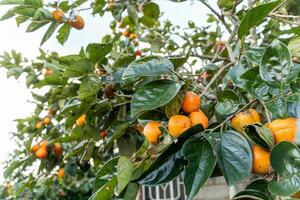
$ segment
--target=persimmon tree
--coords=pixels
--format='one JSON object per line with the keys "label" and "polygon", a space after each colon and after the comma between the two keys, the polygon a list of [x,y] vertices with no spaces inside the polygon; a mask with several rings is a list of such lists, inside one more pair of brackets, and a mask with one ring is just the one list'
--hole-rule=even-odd
{"label": "persimmon tree", "polygon": [[[12,133],[18,148],[8,157],[4,176],[7,182],[1,189],[1,199],[80,199],[101,200],[117,198],[124,199],[135,199],[141,185],[157,185],[169,182],[180,174],[184,176],[185,192],[191,200],[210,177],[223,176],[230,187],[243,180],[250,180],[246,189],[236,195],[233,199],[272,199],[296,195],[300,188],[300,153],[296,143],[298,117],[300,112],[300,65],[297,60],[300,55],[299,2],[282,0],[271,1],[249,0],[218,0],[215,7],[208,1],[199,1],[210,11],[204,26],[200,27],[190,21],[185,28],[173,25],[174,19],[160,21],[161,13],[158,1],[139,0],[125,1],[99,0],[88,2],[81,0],[74,1],[44,2],[40,0],[1,0],[0,4],[12,6],[0,20],[15,18],[18,25],[25,23],[27,32],[32,32],[48,25],[47,31],[41,39],[41,45],[56,33],[57,40],[61,45],[66,42],[72,29],[84,29],[85,22],[80,13],[89,11],[93,16],[111,13],[114,19],[111,23],[111,31],[97,43],[86,44],[77,54],[65,55],[41,50],[36,60],[30,61],[15,51],[2,53],[0,66],[6,68],[8,77],[24,77],[36,105],[33,115],[23,119],[17,119],[17,132]],[[185,0],[174,0],[174,4]]]}

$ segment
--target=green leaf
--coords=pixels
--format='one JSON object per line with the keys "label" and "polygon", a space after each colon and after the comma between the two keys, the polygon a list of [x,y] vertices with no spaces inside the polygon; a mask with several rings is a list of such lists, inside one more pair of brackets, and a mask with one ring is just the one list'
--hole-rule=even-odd
{"label": "green leaf", "polygon": [[48,29],[44,35],[40,44],[42,46],[52,35],[55,31],[56,29],[59,25],[59,23],[57,22],[52,22]]}
{"label": "green leaf", "polygon": [[144,16],[146,16],[150,18],[157,19],[159,18],[160,12],[159,6],[156,3],[150,2],[145,4],[144,3],[143,8]]}
{"label": "green leaf", "polygon": [[111,176],[117,173],[117,168],[119,157],[115,157],[105,163],[101,169],[97,172],[94,183],[94,188],[93,190],[94,192],[103,187],[111,178]]}
{"label": "green leaf", "polygon": [[251,149],[247,141],[241,134],[234,131],[227,131],[222,133],[221,134],[221,141],[219,145],[218,156],[218,163],[220,167],[224,177],[226,181],[229,186],[233,185],[247,177],[250,176],[252,168],[252,154]]}
{"label": "green leaf", "polygon": [[111,52],[113,45],[112,43],[102,44],[96,43],[92,43],[87,46],[86,51],[88,59],[89,59],[94,62],[100,62],[107,54]]}
{"label": "green leaf", "polygon": [[289,196],[299,191],[300,189],[300,152],[298,147],[294,143],[284,141],[275,146],[272,151],[270,157],[271,165],[278,175],[278,179],[273,181],[269,185],[269,191],[274,194],[281,196]]}
{"label": "green leaf", "polygon": [[66,23],[59,29],[58,33],[57,37],[56,37],[59,42],[59,43],[63,45],[67,40],[69,36],[71,28],[71,26],[67,23]]}
{"label": "green leaf", "polygon": [[287,116],[287,107],[288,109],[287,101],[283,98],[277,98],[271,101],[266,103],[266,106],[268,110],[272,113],[273,118],[283,118]]}
{"label": "green leaf", "polygon": [[125,70],[123,74],[123,79],[134,78],[138,77],[151,76],[158,76],[166,74],[170,74],[173,69],[173,64],[167,59],[164,58],[160,60],[156,59],[148,60],[145,62],[134,62],[128,66]]}
{"label": "green leaf", "polygon": [[176,177],[183,171],[185,163],[186,163],[183,157],[181,149],[183,144],[183,142],[180,142],[176,143],[172,143],[168,149],[163,152],[155,161],[149,168],[138,180],[139,183],[145,185],[157,185],[166,183],[172,180]]}
{"label": "green leaf", "polygon": [[24,4],[24,0],[1,0],[0,3],[0,5],[7,5],[20,4]]}
{"label": "green leaf", "polygon": [[168,118],[169,118],[174,115],[177,115],[179,112],[180,111],[184,96],[184,93],[180,91],[176,96],[176,97],[169,102],[165,107],[165,113]]}
{"label": "green leaf", "polygon": [[253,26],[257,26],[258,25],[263,21],[265,17],[267,17],[269,13],[273,11],[275,8],[281,4],[282,0],[279,0],[275,1],[260,5],[248,11],[242,20],[238,28],[238,37],[241,38],[245,36]]}
{"label": "green leaf", "polygon": [[184,157],[188,160],[188,164],[185,169],[184,174],[184,183],[186,192],[188,199],[192,199],[199,191],[200,189],[205,183],[211,175],[216,164],[217,160],[216,154],[211,144],[206,140],[199,138],[195,138],[187,141],[184,145],[182,150]]}
{"label": "green leaf", "polygon": [[136,200],[139,189],[139,185],[135,183],[129,183],[126,189],[126,191],[123,199],[126,200]]}
{"label": "green leaf", "polygon": [[37,30],[45,25],[49,23],[49,22],[40,23],[32,22],[28,25],[28,26],[26,30],[26,32],[33,32]]}
{"label": "green leaf", "polygon": [[106,183],[90,197],[88,200],[111,200],[111,199],[114,194],[114,188],[117,186],[118,182],[117,178],[115,175],[111,180]]}
{"label": "green leaf", "polygon": [[177,94],[179,91],[182,85],[182,83],[169,80],[159,80],[150,83],[137,89],[137,90],[133,95],[131,103],[131,115],[134,116],[142,112],[143,111],[152,110],[163,106],[170,102]]}
{"label": "green leaf", "polygon": [[300,57],[300,36],[295,36],[297,37],[293,37],[290,41],[289,40],[288,47],[292,55],[293,56]]}
{"label": "green leaf", "polygon": [[229,115],[237,111],[239,107],[240,103],[239,102],[239,98],[237,94],[231,90],[224,90],[226,91],[222,91],[218,96],[218,103],[217,103],[215,108],[218,113],[222,115]]}
{"label": "green leaf", "polygon": [[74,63],[73,63],[66,69],[64,73],[64,77],[69,78],[78,77],[86,75],[94,71],[94,68],[91,62],[90,62],[87,60],[83,59],[78,61]]}
{"label": "green leaf", "polygon": [[262,58],[261,64],[259,70],[260,68],[260,75],[262,79],[263,80],[269,84],[276,87],[282,87],[289,79],[292,64],[291,55],[286,45],[278,40],[274,40],[271,44],[266,50]]}
{"label": "green leaf", "polygon": [[251,48],[247,49],[246,54],[246,58],[252,63],[256,65],[259,65],[261,62],[262,57],[265,51],[265,48],[258,47],[260,48]]}
{"label": "green leaf", "polygon": [[82,82],[79,89],[78,93],[80,100],[86,100],[84,99],[94,98],[95,100],[97,92],[99,91],[102,85],[100,79],[96,77],[91,76],[86,78],[82,81]]}
{"label": "green leaf", "polygon": [[120,194],[126,187],[129,183],[132,177],[133,173],[134,165],[129,157],[122,156],[119,158],[117,170],[118,186],[118,193]]}
{"label": "green leaf", "polygon": [[262,125],[258,124],[253,124],[255,125],[250,125],[245,127],[244,129],[244,133],[247,138],[248,139],[253,143],[254,143],[266,149],[270,150],[274,147],[275,143],[273,135],[270,131],[269,129]]}

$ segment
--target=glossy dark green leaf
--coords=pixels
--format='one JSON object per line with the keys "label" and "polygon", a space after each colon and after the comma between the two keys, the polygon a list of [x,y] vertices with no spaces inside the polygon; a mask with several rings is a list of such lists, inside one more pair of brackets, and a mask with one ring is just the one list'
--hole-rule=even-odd
{"label": "glossy dark green leaf", "polygon": [[219,114],[224,115],[229,115],[237,111],[239,107],[240,103],[239,102],[239,98],[235,92],[231,90],[224,90],[226,91],[222,91],[218,96],[218,102],[215,107],[216,110]]}
{"label": "glossy dark green leaf", "polygon": [[228,74],[232,81],[234,85],[236,85],[238,87],[245,89],[246,87],[246,82],[245,80],[240,78],[242,74],[244,74],[246,70],[244,68],[242,65],[238,64],[239,65],[236,65],[232,68],[229,70]]}
{"label": "glossy dark green leaf", "polygon": [[270,198],[264,193],[260,191],[252,189],[246,189],[242,191],[235,195],[232,199],[233,200],[271,200],[271,198]]}
{"label": "glossy dark green leaf", "polygon": [[245,85],[245,89],[253,96],[260,100],[266,101],[270,99],[271,97],[270,91],[270,87],[258,76],[259,72],[259,68],[258,66],[250,69],[240,76],[240,78],[246,80]]}
{"label": "glossy dark green leaf", "polygon": [[250,125],[245,127],[244,129],[244,133],[251,142],[260,146],[266,149],[271,150],[275,144],[274,138],[272,133],[271,133],[269,129],[262,125],[258,124],[253,124],[255,125]]}
{"label": "glossy dark green leaf", "polygon": [[283,98],[277,98],[271,101],[266,103],[266,105],[267,109],[271,112],[273,117],[276,118],[282,118],[286,117],[287,113],[287,107],[288,109],[287,101]]}
{"label": "glossy dark green leaf", "polygon": [[261,64],[259,70],[260,68],[260,75],[262,79],[273,86],[281,88],[284,84],[286,84],[289,79],[292,63],[290,51],[288,49],[286,45],[278,40],[274,40],[271,44],[266,50],[262,58]]}
{"label": "glossy dark green leaf", "polygon": [[247,141],[240,133],[233,131],[228,131],[221,133],[221,141],[219,145],[218,156],[218,163],[221,169],[223,175],[226,181],[229,186],[234,184],[240,181],[249,176],[250,176],[252,168],[252,154],[251,149]]}
{"label": "glossy dark green leaf", "polygon": [[101,169],[97,172],[94,183],[94,192],[101,188],[111,179],[113,175],[117,173],[117,168],[119,157],[116,157],[106,162]]}
{"label": "glossy dark green leaf", "polygon": [[161,107],[167,104],[168,103],[176,96],[180,89],[182,85],[182,83],[169,80],[161,80],[153,82],[152,82],[142,87],[138,88],[136,92],[133,95],[131,103],[131,115],[133,116],[138,114],[144,111],[151,110]]}
{"label": "glossy dark green leaf", "polygon": [[179,92],[174,99],[173,99],[166,105],[164,111],[165,109],[165,113],[168,118],[169,118],[174,115],[177,115],[179,112],[180,111],[184,96],[184,93],[183,92]]}
{"label": "glossy dark green leaf", "polygon": [[59,29],[58,33],[57,37],[56,37],[59,42],[59,43],[63,45],[67,40],[69,36],[71,28],[71,26],[67,23],[66,23]]}
{"label": "glossy dark green leaf", "polygon": [[118,181],[116,176],[114,176],[111,180],[107,182],[99,189],[88,199],[91,200],[111,200],[111,199],[114,194],[114,190],[117,185]]}
{"label": "glossy dark green leaf", "polygon": [[260,24],[268,14],[274,10],[277,6],[281,4],[282,0],[278,0],[276,1],[275,1],[263,4],[253,8],[247,12],[243,19],[242,20],[238,28],[238,37],[240,38],[244,37],[248,33],[251,28]]}
{"label": "glossy dark green leaf", "polygon": [[117,171],[118,187],[118,192],[119,194],[124,190],[131,180],[133,173],[134,169],[134,165],[129,157],[121,156],[118,161]]}
{"label": "glossy dark green leaf", "polygon": [[289,196],[299,191],[300,189],[300,152],[298,147],[294,143],[284,141],[275,146],[272,151],[270,157],[271,165],[272,167],[278,175],[278,179],[273,181],[269,185],[269,191],[274,194],[281,196]]}
{"label": "glossy dark green leaf", "polygon": [[246,54],[246,58],[252,63],[256,65],[259,65],[261,61],[264,51],[265,53],[265,48],[261,48],[261,47],[259,48],[251,48],[247,49]]}
{"label": "glossy dark green leaf", "polygon": [[65,71],[64,73],[64,77],[70,78],[83,76],[89,74],[91,72],[93,72],[94,68],[91,62],[87,61],[89,60],[81,59],[83,60],[80,60],[71,64]]}
{"label": "glossy dark green leaf", "polygon": [[168,60],[164,58],[160,60],[157,59],[149,60],[145,62],[134,62],[128,66],[125,70],[123,74],[123,79],[140,77],[151,76],[159,76],[165,74],[170,74],[173,69],[173,64]]}
{"label": "glossy dark green leaf", "polygon": [[188,59],[187,55],[186,57],[169,57],[168,59],[173,63],[174,69],[178,69],[184,65]]}
{"label": "glossy dark green leaf", "polygon": [[184,142],[177,142],[179,143],[174,143],[165,151],[161,154],[144,174],[137,180],[140,184],[147,185],[156,185],[166,183],[172,180],[180,174],[183,170],[186,163],[186,162],[183,157],[181,150],[183,143]]}
{"label": "glossy dark green leaf", "polygon": [[200,138],[194,138],[196,139],[191,139],[186,142],[185,143],[182,150],[184,157],[188,160],[188,164],[185,168],[184,175],[184,179],[186,194],[189,199],[194,197],[198,193],[200,189],[205,183],[211,175],[215,166],[217,161],[216,152],[214,152],[214,149],[208,141]]}

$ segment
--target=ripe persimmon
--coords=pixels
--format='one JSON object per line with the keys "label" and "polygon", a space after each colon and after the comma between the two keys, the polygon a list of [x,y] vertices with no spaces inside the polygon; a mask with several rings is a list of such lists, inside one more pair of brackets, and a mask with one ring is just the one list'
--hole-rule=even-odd
{"label": "ripe persimmon", "polygon": [[63,148],[62,150],[61,144],[57,143],[55,143],[54,146],[53,151],[54,155],[59,156],[62,154]]}
{"label": "ripe persimmon", "polygon": [[36,123],[35,128],[37,129],[41,129],[43,126],[43,121],[40,121]]}
{"label": "ripe persimmon", "polygon": [[129,30],[125,30],[122,34],[123,36],[128,37],[130,36],[130,31]]}
{"label": "ripe persimmon", "polygon": [[56,10],[52,12],[52,16],[56,21],[60,22],[64,22],[65,20],[65,16],[63,11],[59,9]]}
{"label": "ripe persimmon", "polygon": [[297,119],[295,118],[289,117],[291,118],[282,119],[278,119],[274,120],[270,123],[265,126],[270,129],[275,139],[276,144],[281,142],[282,141],[289,141],[294,142],[296,137],[297,127]]}
{"label": "ripe persimmon", "polygon": [[169,120],[168,125],[168,129],[171,136],[176,137],[180,136],[185,130],[189,129],[192,125],[192,123],[188,117],[183,115],[173,115]]}
{"label": "ripe persimmon", "polygon": [[53,75],[54,71],[52,69],[48,68],[46,68],[44,72],[44,76],[49,76]]}
{"label": "ripe persimmon", "polygon": [[59,179],[63,179],[64,177],[64,168],[60,168],[57,172],[57,176]]}
{"label": "ripe persimmon", "polygon": [[159,138],[160,137],[162,133],[160,129],[158,128],[162,125],[158,122],[152,121],[153,122],[148,122],[144,128],[143,131],[143,133],[148,140],[151,144],[156,144],[158,142]]}
{"label": "ripe persimmon", "polygon": [[137,38],[137,34],[135,33],[130,33],[129,37],[132,41],[133,40]]}
{"label": "ripe persimmon", "polygon": [[82,114],[76,121],[76,125],[80,127],[84,125],[86,121],[86,114]]}
{"label": "ripe persimmon", "polygon": [[49,117],[45,117],[43,120],[43,124],[46,125],[52,124],[51,123],[51,118]]}
{"label": "ripe persimmon", "polygon": [[231,126],[236,130],[241,133],[243,132],[243,128],[248,125],[253,125],[251,124],[259,123],[261,122],[260,117],[257,111],[253,109],[250,109],[243,112],[238,113],[232,118],[231,122]]}
{"label": "ripe persimmon", "polygon": [[41,142],[40,142],[39,146],[41,147],[39,148],[45,148],[46,150],[48,143],[49,142],[45,140]]}
{"label": "ripe persimmon", "polygon": [[34,153],[40,148],[39,144],[34,144],[31,148],[31,152]]}
{"label": "ripe persimmon", "polygon": [[46,148],[41,147],[35,152],[35,156],[40,159],[42,159],[47,158],[48,154],[48,152]]}
{"label": "ripe persimmon", "polygon": [[253,165],[252,172],[256,174],[268,174],[270,170],[270,152],[267,151],[261,147],[257,145],[254,145],[252,148],[253,161]]}
{"label": "ripe persimmon", "polygon": [[182,110],[187,113],[189,113],[197,111],[200,109],[200,102],[201,104],[200,96],[195,93],[191,91],[187,91],[183,100],[182,106]]}
{"label": "ripe persimmon", "polygon": [[300,191],[298,192],[291,196],[291,197],[296,199],[300,199]]}
{"label": "ripe persimmon", "polygon": [[208,128],[209,120],[205,114],[200,110],[195,112],[190,113],[189,118],[191,120],[192,126],[196,125],[197,124],[201,124],[205,129]]}
{"label": "ripe persimmon", "polygon": [[76,20],[69,20],[68,22],[70,25],[72,27],[79,30],[83,29],[85,25],[84,19],[79,15],[77,15],[75,19]]}

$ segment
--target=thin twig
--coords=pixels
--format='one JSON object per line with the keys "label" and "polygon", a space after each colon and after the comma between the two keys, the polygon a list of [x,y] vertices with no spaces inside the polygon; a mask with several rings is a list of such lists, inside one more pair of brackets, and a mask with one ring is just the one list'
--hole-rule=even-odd
{"label": "thin twig", "polygon": [[234,64],[234,63],[231,62],[227,64],[220,68],[218,71],[207,85],[204,89],[202,93],[202,96],[206,94],[208,90],[211,86],[217,79],[222,73],[223,71]]}
{"label": "thin twig", "polygon": [[[210,132],[214,132],[212,131],[216,130],[221,127],[225,125],[224,124],[230,120],[235,116],[235,113],[233,114],[228,117],[221,123],[217,126],[210,130]],[[258,100],[254,99],[252,100],[247,104],[238,110],[236,113],[238,113],[242,111],[247,108],[256,101]]]}
{"label": "thin twig", "polygon": [[225,27],[228,32],[229,32],[230,34],[231,30],[229,26],[224,19],[224,17],[220,14],[213,8],[207,3],[203,0],[200,0],[200,2],[204,4],[208,9],[216,15],[220,22],[222,22],[222,23]]}

